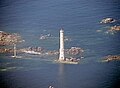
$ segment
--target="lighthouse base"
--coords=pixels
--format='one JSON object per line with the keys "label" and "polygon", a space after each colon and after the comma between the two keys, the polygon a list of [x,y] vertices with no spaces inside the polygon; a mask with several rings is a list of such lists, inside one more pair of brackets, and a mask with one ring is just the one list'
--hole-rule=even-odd
{"label": "lighthouse base", "polygon": [[56,60],[54,61],[58,63],[69,64],[79,64],[79,60],[72,61],[70,60]]}

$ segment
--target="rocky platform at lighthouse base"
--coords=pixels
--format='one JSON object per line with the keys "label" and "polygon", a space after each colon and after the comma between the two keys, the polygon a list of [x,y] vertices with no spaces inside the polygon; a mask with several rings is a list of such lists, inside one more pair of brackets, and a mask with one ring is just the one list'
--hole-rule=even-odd
{"label": "rocky platform at lighthouse base", "polygon": [[79,62],[69,61],[58,61],[60,60],[56,61],[59,63],[68,64],[79,64]]}
{"label": "rocky platform at lighthouse base", "polygon": [[54,61],[58,63],[69,64],[79,64],[80,59],[72,58],[71,59],[67,58],[64,60],[56,60]]}

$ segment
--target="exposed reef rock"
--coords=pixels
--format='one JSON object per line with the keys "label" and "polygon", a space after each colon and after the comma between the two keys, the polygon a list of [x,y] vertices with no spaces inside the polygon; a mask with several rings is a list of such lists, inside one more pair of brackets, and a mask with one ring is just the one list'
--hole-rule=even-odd
{"label": "exposed reef rock", "polygon": [[58,55],[60,53],[58,51],[54,50],[53,51],[47,50],[41,47],[27,47],[29,48],[24,48],[19,50],[24,53],[30,54],[43,55]]}
{"label": "exposed reef rock", "polygon": [[20,42],[22,41],[21,38],[22,37],[17,34],[15,33],[12,34],[1,31],[0,32],[0,46],[8,45]]}
{"label": "exposed reef rock", "polygon": [[31,51],[40,52],[44,52],[45,51],[44,48],[40,47],[30,47],[22,49],[24,51]]}
{"label": "exposed reef rock", "polygon": [[[25,53],[30,54],[43,55],[58,55],[59,53],[59,51],[57,50],[47,50],[42,47],[27,47],[29,48],[17,49],[18,54],[19,53]],[[80,54],[84,52],[84,50],[78,47],[72,47],[69,49],[65,49],[65,53],[68,55],[75,55],[73,56],[78,55],[82,55]],[[0,49],[0,53],[13,53],[13,49],[1,48]]]}
{"label": "exposed reef rock", "polygon": [[115,19],[111,18],[107,18],[103,19],[100,23],[106,23],[104,24],[108,23],[112,23],[116,21]]}
{"label": "exposed reef rock", "polygon": [[116,25],[112,27],[109,29],[112,31],[120,31],[120,26],[116,26]]}
{"label": "exposed reef rock", "polygon": [[[59,53],[59,51],[58,50],[54,50],[50,51],[52,50],[47,50],[41,47],[30,47],[26,48],[20,49],[21,52],[29,54],[34,54],[38,55],[36,54],[41,55],[58,55]],[[84,50],[78,47],[72,47],[69,49],[65,49],[65,53],[68,55],[81,55],[82,52],[83,54]]]}
{"label": "exposed reef rock", "polygon": [[11,34],[5,33],[7,32],[0,31],[0,45],[3,45],[1,46],[6,45],[9,43],[6,41],[6,38]]}
{"label": "exposed reef rock", "polygon": [[10,53],[14,51],[11,49],[6,49],[8,48],[4,49],[6,48],[0,48],[0,53]]}
{"label": "exposed reef rock", "polygon": [[105,57],[104,60],[106,62],[108,62],[116,60],[120,60],[120,55],[109,55]]}
{"label": "exposed reef rock", "polygon": [[71,47],[70,49],[66,49],[65,52],[70,55],[76,55],[80,54],[84,52],[84,50],[78,47]]}

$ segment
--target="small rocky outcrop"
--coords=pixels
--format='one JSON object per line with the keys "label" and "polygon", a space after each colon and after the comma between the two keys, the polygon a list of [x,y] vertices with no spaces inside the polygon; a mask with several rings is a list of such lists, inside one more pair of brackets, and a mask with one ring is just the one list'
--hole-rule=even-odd
{"label": "small rocky outcrop", "polygon": [[40,52],[44,52],[45,51],[44,48],[40,47],[27,47],[29,48],[25,48],[22,50],[31,51]]}
{"label": "small rocky outcrop", "polygon": [[66,49],[65,52],[70,55],[76,55],[80,54],[84,52],[84,50],[78,47],[71,47],[70,49]]}
{"label": "small rocky outcrop", "polygon": [[47,34],[45,35],[41,34],[40,39],[40,40],[44,40],[47,39],[52,36],[51,34]]}
{"label": "small rocky outcrop", "polygon": [[109,29],[112,31],[120,31],[120,26],[115,26],[117,25],[113,26]]}
{"label": "small rocky outcrop", "polygon": [[105,61],[107,62],[116,60],[120,60],[120,55],[109,55],[105,57],[104,60]]}
{"label": "small rocky outcrop", "polygon": [[108,23],[112,23],[116,21],[115,19],[111,18],[106,18],[100,21],[102,22],[99,23],[106,23],[104,24]]}

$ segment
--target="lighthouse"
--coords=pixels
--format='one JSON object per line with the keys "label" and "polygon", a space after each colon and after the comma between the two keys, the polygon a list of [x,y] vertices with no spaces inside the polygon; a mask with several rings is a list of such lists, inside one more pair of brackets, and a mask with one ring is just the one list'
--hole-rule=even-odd
{"label": "lighthouse", "polygon": [[60,43],[59,56],[59,61],[64,61],[65,60],[64,51],[64,32],[62,28],[60,31]]}

